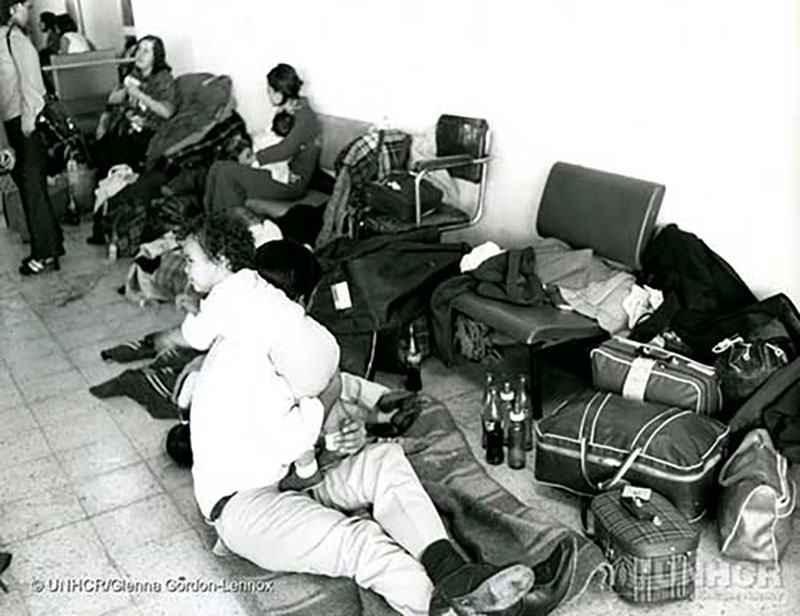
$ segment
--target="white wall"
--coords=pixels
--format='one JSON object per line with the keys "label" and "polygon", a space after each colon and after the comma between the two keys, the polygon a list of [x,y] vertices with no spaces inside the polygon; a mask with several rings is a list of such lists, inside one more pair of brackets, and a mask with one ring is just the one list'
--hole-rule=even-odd
{"label": "white wall", "polygon": [[666,183],[667,190],[660,218],[697,234],[726,259],[760,295],[783,290],[800,306],[800,11],[797,0],[540,0],[531,3],[514,0],[349,0],[283,3],[254,0],[229,0],[224,4],[194,0],[133,0],[137,31],[162,35],[176,71],[208,70],[232,74],[242,114],[255,129],[265,125],[269,116],[264,90],[264,74],[276,63],[283,60],[301,68],[316,106],[322,111],[410,127],[427,127],[443,112],[487,117],[495,134],[485,222],[467,236],[472,242],[490,237],[508,245],[523,245],[534,233],[535,210],[550,164],[559,159]]}
{"label": "white wall", "polygon": [[84,35],[96,45],[97,49],[116,49],[121,50],[123,46],[122,9],[119,0],[75,0],[82,17]]}

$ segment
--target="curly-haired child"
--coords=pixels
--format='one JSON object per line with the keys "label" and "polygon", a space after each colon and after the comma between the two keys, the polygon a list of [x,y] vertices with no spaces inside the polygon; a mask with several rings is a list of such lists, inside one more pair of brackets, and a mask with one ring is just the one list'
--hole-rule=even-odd
{"label": "curly-haired child", "polygon": [[[293,490],[309,487],[321,479],[313,453],[325,411],[318,397],[338,376],[339,346],[331,333],[306,314],[304,308],[253,270],[255,250],[250,232],[242,221],[224,213],[212,214],[202,225],[196,223],[186,228],[183,249],[189,281],[198,293],[206,295],[195,314],[188,314],[179,329],[157,336],[156,347],[186,346],[209,351],[197,378],[191,401],[193,468],[197,501],[206,514],[220,498],[236,490],[228,490],[231,477],[238,477],[236,484],[268,485],[279,482],[293,464],[296,478],[290,485]],[[263,447],[240,446],[242,437],[262,440]],[[282,477],[264,477],[266,468],[283,468]],[[207,469],[201,460],[215,460]],[[241,426],[247,424],[253,428],[243,432]]]}

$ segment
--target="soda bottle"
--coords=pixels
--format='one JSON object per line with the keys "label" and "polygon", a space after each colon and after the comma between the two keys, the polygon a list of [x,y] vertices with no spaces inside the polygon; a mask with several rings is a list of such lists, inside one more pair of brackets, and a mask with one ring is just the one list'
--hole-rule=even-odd
{"label": "soda bottle", "polygon": [[526,375],[521,373],[518,377],[517,388],[515,400],[515,406],[520,412],[524,414],[524,447],[525,451],[533,450],[532,412]]}
{"label": "soda bottle", "polygon": [[485,428],[486,422],[489,418],[491,403],[491,391],[494,384],[494,374],[491,372],[487,372],[485,376],[485,380],[481,410],[482,428],[482,445],[483,449],[486,449],[486,432]]}
{"label": "soda bottle", "polygon": [[489,409],[484,421],[484,431],[486,435],[486,463],[493,465],[497,465],[502,464],[504,457],[504,440],[502,419],[496,386],[491,386],[490,393]]}
{"label": "soda bottle", "polygon": [[514,393],[510,381],[505,380],[499,395],[502,415],[504,438],[504,443],[508,445],[508,436],[509,418],[514,406]]}
{"label": "soda bottle", "polygon": [[407,375],[405,386],[407,390],[416,392],[422,390],[421,370],[422,354],[415,336],[414,327],[413,323],[409,325],[409,343],[406,355]]}
{"label": "soda bottle", "polygon": [[521,469],[525,467],[526,459],[526,455],[524,447],[524,433],[525,427],[523,414],[517,405],[511,412],[509,418],[508,436],[509,440],[508,459],[508,464],[511,469]]}

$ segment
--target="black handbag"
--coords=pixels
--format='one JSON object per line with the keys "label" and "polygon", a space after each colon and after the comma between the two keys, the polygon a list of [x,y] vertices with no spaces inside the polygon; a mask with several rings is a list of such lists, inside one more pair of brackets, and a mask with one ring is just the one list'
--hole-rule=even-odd
{"label": "black handbag", "polygon": [[[415,220],[415,177],[405,172],[393,172],[381,180],[368,184],[365,188],[365,205],[375,212],[392,216],[400,220],[408,222]],[[441,190],[427,180],[423,179],[420,185],[420,199],[422,217],[434,210],[437,205],[441,203],[443,195]]]}
{"label": "black handbag", "polygon": [[789,363],[789,357],[777,340],[759,340],[745,341],[740,335],[720,341],[712,350],[720,355],[714,365],[720,377],[722,392],[728,408],[732,408],[749,398],[769,377],[773,373]]}

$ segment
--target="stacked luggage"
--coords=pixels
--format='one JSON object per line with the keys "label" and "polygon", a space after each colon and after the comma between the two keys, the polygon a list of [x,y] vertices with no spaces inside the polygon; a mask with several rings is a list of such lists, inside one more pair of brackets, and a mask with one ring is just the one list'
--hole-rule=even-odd
{"label": "stacked luggage", "polygon": [[746,340],[739,336],[738,351],[730,350],[738,343],[729,343],[712,366],[665,348],[618,337],[607,341],[591,352],[593,390],[566,402],[536,425],[536,480],[587,496],[583,514],[586,530],[604,550],[614,569],[613,588],[621,597],[632,602],[644,603],[693,598],[698,530],[696,523],[707,514],[717,514],[721,553],[727,557],[777,564],[791,534],[791,517],[797,490],[786,474],[786,459],[777,452],[765,429],[748,434],[732,456],[732,432],[726,422],[733,412],[724,392],[739,392],[756,378],[757,386],[788,362],[792,348],[778,340]]}

